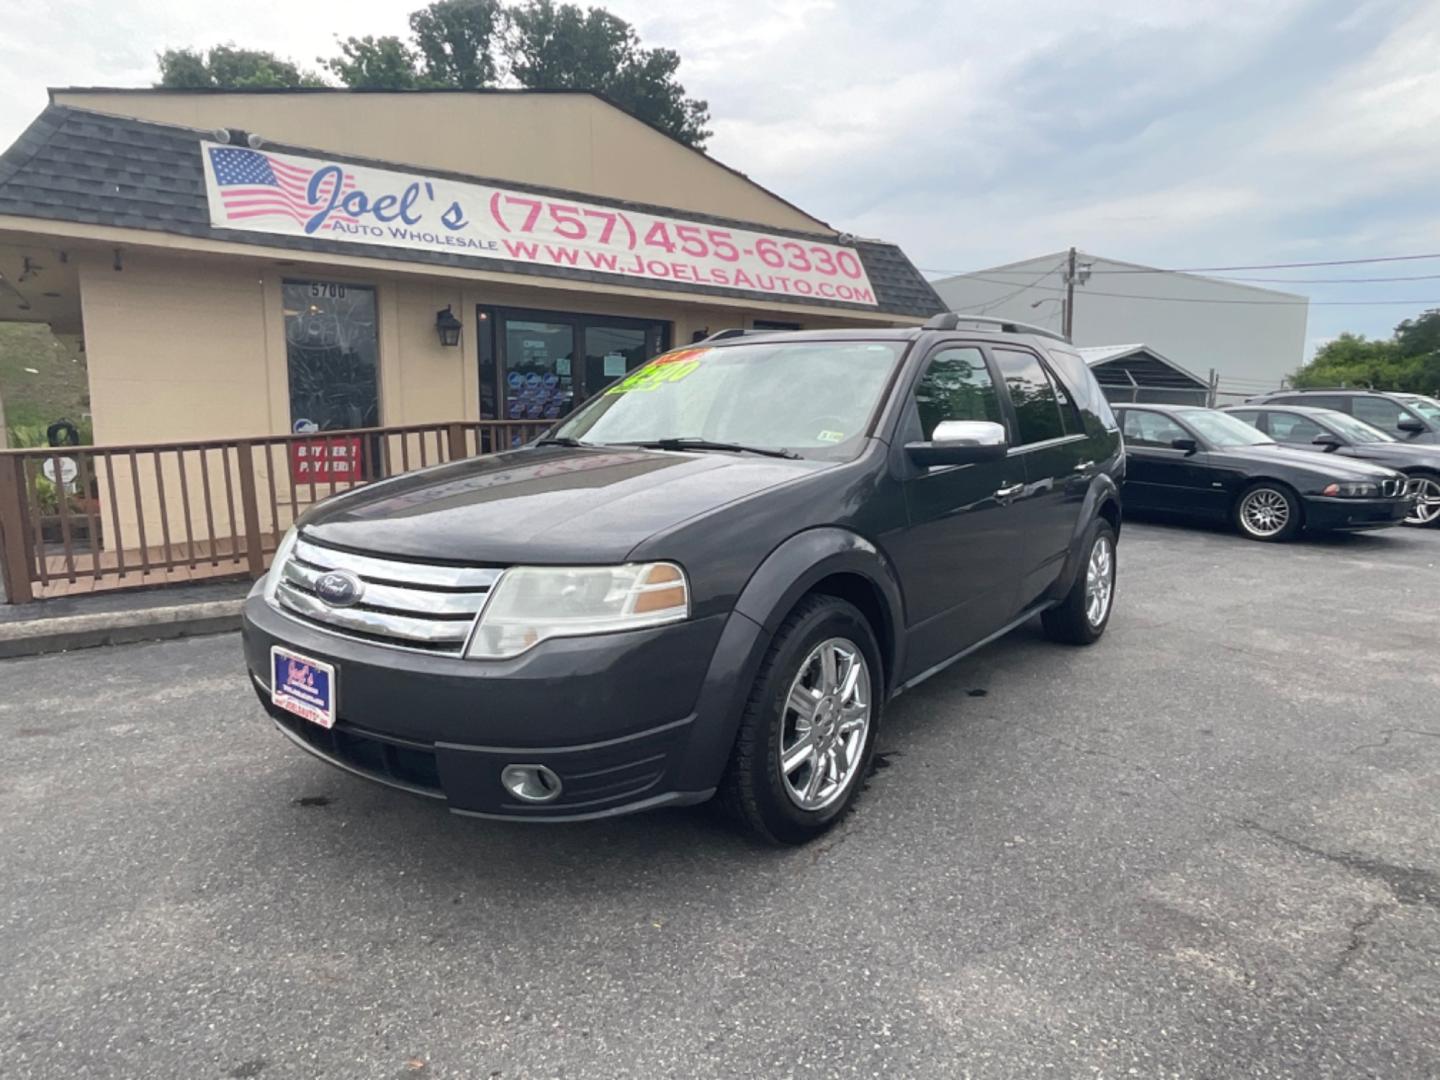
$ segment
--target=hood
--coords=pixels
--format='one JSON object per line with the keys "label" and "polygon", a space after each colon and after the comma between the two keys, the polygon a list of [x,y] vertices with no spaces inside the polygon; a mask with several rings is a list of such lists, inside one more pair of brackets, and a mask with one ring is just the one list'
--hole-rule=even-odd
{"label": "hood", "polygon": [[1432,444],[1405,442],[1373,443],[1357,445],[1352,449],[1370,460],[1392,463],[1398,468],[1423,467],[1440,470],[1440,446]]}
{"label": "hood", "polygon": [[623,448],[536,447],[448,464],[360,488],[321,503],[301,519],[306,535],[323,543],[359,551],[425,560],[507,565],[521,562],[590,564],[623,561],[634,547],[654,534],[729,503],[825,469],[832,463],[721,453],[670,452]]}
{"label": "hood", "polygon": [[1335,454],[1321,454],[1311,450],[1275,445],[1264,445],[1245,448],[1236,452],[1256,462],[1278,459],[1284,461],[1287,466],[1303,468],[1338,481],[1374,481],[1394,477],[1395,470],[1387,466]]}

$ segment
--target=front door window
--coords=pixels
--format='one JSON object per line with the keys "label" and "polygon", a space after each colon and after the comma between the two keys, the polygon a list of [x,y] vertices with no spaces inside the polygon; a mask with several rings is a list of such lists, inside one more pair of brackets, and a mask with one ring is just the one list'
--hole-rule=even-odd
{"label": "front door window", "polygon": [[516,319],[505,321],[505,384],[504,388],[505,418],[512,420],[553,420],[568,413],[574,404],[576,376],[574,368],[575,328],[569,324]]}
{"label": "front door window", "polygon": [[481,307],[477,317],[482,418],[542,424],[563,417],[587,399],[665,350],[669,343],[669,324],[663,322],[581,314]]}

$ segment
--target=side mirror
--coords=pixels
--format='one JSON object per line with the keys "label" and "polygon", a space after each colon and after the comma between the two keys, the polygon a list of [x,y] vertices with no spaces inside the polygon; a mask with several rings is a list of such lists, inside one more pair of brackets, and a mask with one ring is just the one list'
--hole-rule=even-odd
{"label": "side mirror", "polygon": [[1427,430],[1425,424],[1417,418],[1407,416],[1401,418],[1397,421],[1396,428],[1401,431],[1409,433],[1422,433]]}
{"label": "side mirror", "polygon": [[1172,448],[1184,451],[1188,455],[1196,452],[1199,448],[1197,440],[1189,437],[1180,437],[1172,439],[1170,444]]}
{"label": "side mirror", "polygon": [[938,424],[929,442],[908,443],[905,449],[913,461],[922,466],[960,465],[1005,458],[1008,447],[1005,428],[1001,424],[985,421],[945,421]]}
{"label": "side mirror", "polygon": [[1312,445],[1321,447],[1327,452],[1332,452],[1343,445],[1342,440],[1335,434],[1328,432],[1323,432],[1313,438]]}

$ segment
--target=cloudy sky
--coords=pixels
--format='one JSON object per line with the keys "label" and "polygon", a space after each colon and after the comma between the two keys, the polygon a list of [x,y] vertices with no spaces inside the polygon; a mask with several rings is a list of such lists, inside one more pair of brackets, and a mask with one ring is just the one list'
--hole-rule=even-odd
{"label": "cloudy sky", "polygon": [[[1076,246],[1109,257],[1172,268],[1349,259],[1440,252],[1440,2],[1420,0],[898,0],[613,0],[605,6],[636,24],[647,44],[676,47],[689,92],[709,100],[714,118],[711,153],[840,228],[897,241],[928,271],[965,271]],[[165,46],[229,42],[270,49],[305,63],[333,51],[334,33],[404,33],[407,3],[356,0],[343,5],[251,0],[233,7],[166,0],[9,0],[0,39],[0,144],[7,144],[44,104],[48,85],[148,85],[155,77],[154,53]],[[1440,303],[1440,259],[1350,267],[1249,272],[1312,298],[1311,343],[1348,329],[1384,336],[1399,319]],[[1380,276],[1400,281],[1325,281]]]}

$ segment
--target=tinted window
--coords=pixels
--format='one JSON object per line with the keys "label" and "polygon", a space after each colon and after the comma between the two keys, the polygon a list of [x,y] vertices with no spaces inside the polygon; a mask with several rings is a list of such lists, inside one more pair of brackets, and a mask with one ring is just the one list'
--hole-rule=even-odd
{"label": "tinted window", "polygon": [[[1017,419],[1016,445],[1025,445],[1061,437],[1066,433],[1062,419],[1056,388],[1037,357],[1031,353],[998,349],[994,353],[997,364],[1009,390]],[[1073,412],[1074,408],[1067,397],[1067,408]],[[1078,431],[1078,418],[1074,422]]]}
{"label": "tinted window", "polygon": [[1281,443],[1310,445],[1316,436],[1326,433],[1321,425],[1300,415],[1280,412],[1269,412],[1268,417],[1268,432],[1274,440]]}
{"label": "tinted window", "polygon": [[1391,400],[1379,397],[1357,396],[1351,400],[1351,411],[1356,417],[1385,431],[1397,431],[1399,420],[1410,415],[1402,406]]}
{"label": "tinted window", "polygon": [[1247,409],[1245,410],[1228,410],[1229,414],[1252,426],[1260,428],[1260,414],[1259,410]]}
{"label": "tinted window", "polygon": [[300,432],[368,427],[379,424],[377,303],[374,288],[344,283],[313,281],[284,281],[282,288],[292,430]]}
{"label": "tinted window", "polygon": [[1161,414],[1142,410],[1127,409],[1122,412],[1124,438],[1128,445],[1170,448],[1173,439],[1189,437],[1189,433],[1175,421]]}
{"label": "tinted window", "polygon": [[1326,395],[1310,393],[1303,394],[1292,394],[1268,399],[1271,403],[1299,405],[1310,407],[1331,409],[1345,411],[1347,407],[1347,397],[1342,395]]}
{"label": "tinted window", "polygon": [[1003,424],[998,394],[979,348],[944,348],[933,356],[916,386],[915,397],[924,439],[929,442],[938,423],[954,420],[990,421]]}

